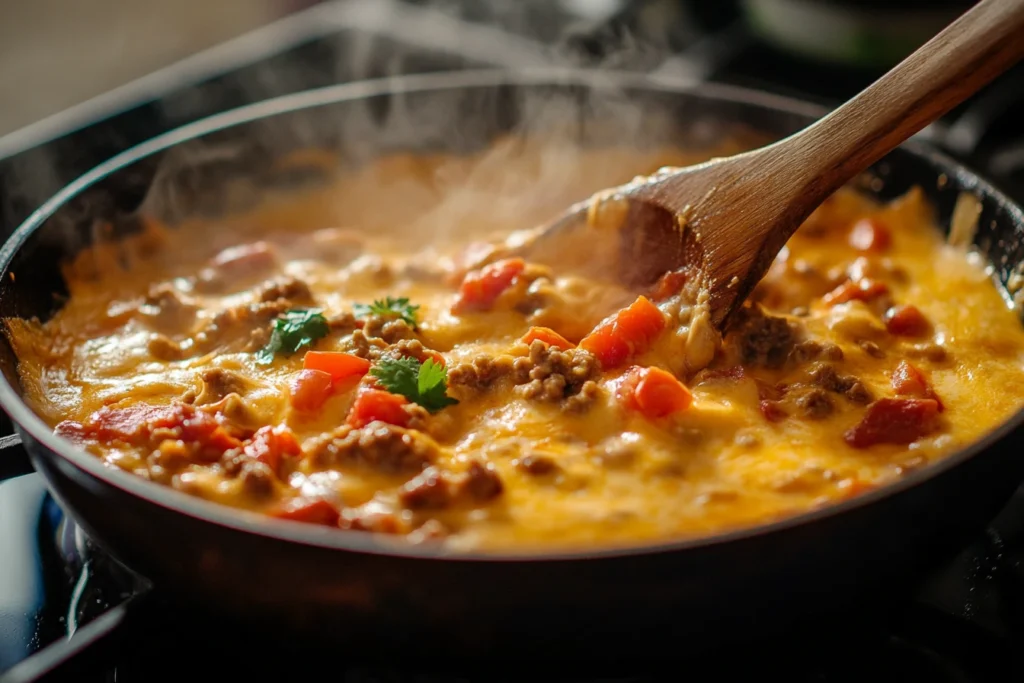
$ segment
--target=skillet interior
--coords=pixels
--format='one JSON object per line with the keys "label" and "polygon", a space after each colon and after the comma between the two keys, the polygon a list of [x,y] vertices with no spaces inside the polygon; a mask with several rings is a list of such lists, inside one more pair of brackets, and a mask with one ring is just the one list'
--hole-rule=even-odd
{"label": "skillet interior", "polygon": [[[470,72],[461,75],[407,79],[396,89],[384,81],[301,93],[208,119],[152,141],[115,158],[65,189],[20,227],[1,252],[0,315],[46,319],[58,309],[67,291],[58,265],[92,243],[101,234],[125,235],[137,231],[140,208],[170,223],[193,216],[213,217],[252,206],[261,194],[329,180],[331,171],[320,159],[275,170],[274,162],[292,153],[312,149],[330,151],[343,165],[356,165],[382,154],[398,151],[476,152],[504,133],[568,136],[585,147],[631,139],[639,146],[675,144],[690,148],[712,147],[727,136],[755,146],[797,131],[823,112],[816,107],[773,96],[717,86],[686,93],[674,84],[657,84],[636,75],[559,72],[520,73]],[[879,162],[869,174],[882,182],[862,184],[881,200],[895,198],[917,184],[938,210],[939,225],[946,230],[959,192],[970,191],[983,200],[975,246],[994,265],[994,278],[1003,289],[1024,260],[1024,215],[1006,197],[967,170],[935,151],[910,145]],[[7,385],[21,395],[14,355],[5,337],[0,344],[0,363]],[[952,455],[939,468],[959,459]],[[926,479],[932,467],[915,478]],[[1012,421],[1024,422],[1024,412]]]}
{"label": "skillet interior", "polygon": [[[178,215],[212,215],[246,204],[259,192],[324,179],[321,166],[292,167],[286,172],[267,172],[272,161],[294,150],[312,147],[331,150],[350,163],[394,150],[470,151],[484,147],[496,134],[553,129],[589,145],[628,136],[639,144],[713,144],[726,134],[782,136],[802,127],[819,111],[776,98],[704,86],[698,94],[628,75],[565,73],[505,74],[473,72],[334,87],[288,97],[223,115],[165,136],[118,157],[66,189],[30,219],[0,252],[0,311],[4,315],[48,317],[60,304],[63,288],[57,263],[89,244],[102,224],[120,235],[138,228],[132,213],[142,204],[171,220]],[[980,478],[954,471],[1023,422],[1024,413],[975,446],[879,491],[831,508],[773,524],[711,538],[633,550],[522,557],[449,555],[441,551],[325,529],[298,527],[226,509],[103,467],[96,459],[60,441],[20,402],[14,355],[4,339],[0,352],[6,382],[0,385],[0,401],[23,430],[36,463],[61,498],[115,554],[159,580],[180,581],[198,552],[180,552],[172,562],[130,534],[151,531],[150,519],[130,530],[122,502],[146,498],[145,509],[162,507],[162,520],[188,516],[190,525],[210,523],[277,542],[268,553],[292,553],[290,562],[312,566],[316,548],[352,550],[387,557],[543,561],[551,578],[568,566],[565,581],[576,581],[578,599],[585,602],[594,586],[611,576],[645,570],[639,562],[709,548],[707,563],[690,553],[693,577],[706,576],[723,557],[712,546],[739,547],[745,539],[758,541],[760,550],[772,547],[772,539],[793,530],[820,538],[824,524],[889,498],[902,500],[946,472],[945,481],[964,476],[982,486]],[[974,191],[984,203],[975,244],[995,265],[995,278],[1005,286],[1013,269],[1024,260],[1024,216],[1007,199],[977,178],[936,153],[907,148],[890,155],[873,170],[883,182],[876,193],[883,198],[895,197],[917,184],[938,208],[941,224],[947,224],[959,191]],[[985,492],[985,500],[944,532],[945,551],[997,510],[1019,481],[1020,465],[1000,459],[1000,466],[977,465],[1002,484]],[[645,571],[651,585],[617,597],[642,609],[692,599],[706,587],[693,580],[673,597],[658,580],[687,583],[667,562],[657,572]],[[242,541],[211,538],[222,546],[223,573],[211,570],[203,595],[225,592],[225,601],[252,599],[251,586],[231,586],[232,554]],[[313,569],[303,599],[319,599],[325,609],[340,602],[352,606],[344,595],[325,596]],[[443,579],[467,602],[470,562]],[[382,565],[361,567],[352,563],[350,572],[380,571],[382,581],[407,576],[408,567],[391,576]],[[900,507],[895,500],[870,513],[863,524],[875,524]],[[590,576],[576,575],[582,560],[612,559]],[[767,574],[799,560],[784,553],[760,569]],[[296,596],[266,591],[266,600],[283,602]],[[511,589],[503,600],[508,606],[523,594]],[[920,508],[935,508],[942,500],[920,501]],[[284,569],[268,559],[268,576]],[[184,542],[189,532],[182,526],[174,543]],[[934,537],[918,540],[940,551]],[[101,507],[89,499],[97,493],[106,499]],[[518,578],[525,562],[511,562]],[[902,560],[894,555],[884,561],[895,566]],[[719,577],[722,586],[740,577]],[[594,125],[610,118],[615,126]],[[906,524],[922,522],[907,514]],[[76,478],[81,491],[67,486]],[[759,553],[752,545],[740,553]]]}

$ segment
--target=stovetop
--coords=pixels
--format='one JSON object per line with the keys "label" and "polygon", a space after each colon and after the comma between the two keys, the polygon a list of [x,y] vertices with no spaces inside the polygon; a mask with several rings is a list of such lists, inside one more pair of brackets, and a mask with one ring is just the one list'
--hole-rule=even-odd
{"label": "stovetop", "polygon": [[[363,662],[352,652],[311,652],[275,633],[253,634],[178,610],[147,583],[95,548],[48,494],[38,475],[24,474],[0,482],[0,681],[137,681],[203,679],[295,680],[331,669],[331,677],[345,681],[649,680],[693,674],[727,680],[775,675],[795,681],[1024,681],[1024,489],[976,541],[900,600],[856,614],[842,614],[792,633],[766,635],[764,642],[742,644],[742,656],[722,651],[671,665],[624,661],[616,670],[589,671],[585,663],[559,663],[540,671],[517,671],[510,665],[460,667],[458,662]],[[156,134],[225,109],[298,90],[369,77],[467,68],[560,65],[601,66],[760,88],[832,106],[869,84],[879,73],[810,63],[762,43],[741,20],[734,4],[653,0],[646,2],[400,2],[367,0],[323,3],[62,115],[0,139],[0,232],[5,236],[57,189],[101,161]],[[1024,71],[1019,67],[921,134],[1024,200]],[[0,449],[0,480],[20,473],[6,466]],[[0,435],[12,432],[9,421],[0,418]]]}

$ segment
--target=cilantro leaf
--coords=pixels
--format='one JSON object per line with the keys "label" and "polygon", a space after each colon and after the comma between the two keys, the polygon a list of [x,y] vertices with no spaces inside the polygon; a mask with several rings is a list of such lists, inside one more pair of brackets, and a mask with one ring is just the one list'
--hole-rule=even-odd
{"label": "cilantro leaf", "polygon": [[376,300],[371,304],[354,303],[353,310],[356,316],[361,318],[373,315],[379,315],[385,317],[399,317],[413,327],[417,326],[417,313],[420,306],[410,304],[408,297],[393,298],[389,296],[382,300]]}
{"label": "cilantro leaf", "polygon": [[311,346],[315,341],[327,335],[329,331],[327,320],[318,309],[292,309],[279,316],[274,322],[270,340],[256,355],[256,363],[263,365],[271,364],[276,354],[289,356],[304,347]]}
{"label": "cilantro leaf", "polygon": [[458,404],[457,400],[447,396],[447,369],[430,358],[422,364],[415,358],[406,357],[398,359],[383,358],[370,369],[370,373],[389,392],[403,396],[410,401],[421,405],[433,414],[448,406]]}
{"label": "cilantro leaf", "polygon": [[436,412],[450,405],[458,404],[457,400],[447,396],[447,368],[429,358],[419,368],[417,388],[421,399],[419,403],[432,412]]}

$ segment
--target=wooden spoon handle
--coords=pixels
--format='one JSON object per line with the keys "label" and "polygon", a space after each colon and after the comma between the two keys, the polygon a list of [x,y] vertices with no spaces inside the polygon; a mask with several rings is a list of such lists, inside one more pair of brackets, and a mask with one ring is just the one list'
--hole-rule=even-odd
{"label": "wooden spoon handle", "polygon": [[780,143],[779,148],[789,147],[797,157],[803,178],[807,201],[816,204],[910,137],[966,99],[1024,56],[1024,0],[983,0],[861,93],[808,128]]}

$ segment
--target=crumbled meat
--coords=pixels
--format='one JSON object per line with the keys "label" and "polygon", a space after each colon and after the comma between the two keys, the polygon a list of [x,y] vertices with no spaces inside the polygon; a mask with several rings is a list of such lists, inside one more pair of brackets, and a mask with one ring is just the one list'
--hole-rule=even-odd
{"label": "crumbled meat", "polygon": [[399,493],[399,500],[404,507],[411,509],[443,509],[451,503],[454,497],[453,484],[441,471],[434,467],[429,467],[404,485]]}
{"label": "crumbled meat", "polygon": [[521,395],[528,399],[544,402],[560,403],[566,412],[577,412],[587,409],[598,397],[601,391],[595,381],[600,371],[599,364],[593,355],[582,349],[561,350],[547,345],[540,341],[534,341],[529,347],[526,356],[501,355],[496,358],[484,355],[476,358],[470,363],[462,363],[452,368],[448,374],[449,385],[467,388],[473,390],[485,390],[502,378],[511,377]]}
{"label": "crumbled meat", "polygon": [[949,355],[947,351],[942,345],[932,342],[926,342],[911,345],[906,351],[907,355],[914,358],[923,358],[935,362],[942,362],[948,359]]}
{"label": "crumbled meat", "polygon": [[[593,402],[597,395],[597,387],[594,382],[600,370],[596,358],[588,352],[580,349],[561,350],[547,345],[540,341],[535,341],[529,347],[528,364],[517,361],[513,367],[516,384],[520,385],[520,393],[530,399],[548,402],[559,402],[566,398],[583,395],[580,402],[583,406]],[[586,395],[581,394],[584,387],[589,382]]]}
{"label": "crumbled meat", "polygon": [[393,474],[405,472],[418,472],[426,467],[438,457],[439,447],[430,437],[417,431],[376,421],[361,428],[341,427],[320,438],[309,451],[311,459],[317,466],[333,466],[346,464],[361,465],[382,473]]}
{"label": "crumbled meat", "polygon": [[484,464],[474,461],[470,465],[462,484],[462,491],[475,501],[483,502],[491,500],[499,496],[504,490],[503,484],[496,470],[492,465]]}
{"label": "crumbled meat", "polygon": [[841,394],[854,403],[863,404],[869,403],[873,398],[869,389],[856,377],[839,375],[832,365],[822,363],[813,368],[810,373],[813,384],[828,391]]}
{"label": "crumbled meat", "polygon": [[795,405],[799,408],[803,415],[811,419],[819,419],[827,416],[832,413],[834,406],[832,401],[824,390],[814,387],[806,387],[796,391]]}
{"label": "crumbled meat", "polygon": [[273,492],[275,476],[270,467],[261,461],[255,460],[250,460],[241,466],[240,475],[242,490],[249,496],[257,500],[268,498]]}
{"label": "crumbled meat", "polygon": [[156,328],[167,331],[187,330],[193,324],[198,307],[191,303],[184,301],[180,293],[169,283],[165,282],[152,286],[148,292],[140,311],[151,325]]}
{"label": "crumbled meat", "polygon": [[874,358],[881,358],[885,357],[885,352],[875,342],[868,340],[861,340],[857,343],[863,351]]}
{"label": "crumbled meat", "polygon": [[353,313],[347,311],[332,316],[328,318],[328,326],[331,331],[348,333],[358,328],[359,324]]}
{"label": "crumbled meat", "polygon": [[487,465],[474,461],[463,475],[453,475],[441,471],[434,467],[429,467],[404,485],[399,494],[399,500],[404,507],[415,510],[428,509],[444,509],[458,502],[466,502],[473,504],[488,502],[501,495],[504,489],[503,483],[493,466]]}
{"label": "crumbled meat", "polygon": [[814,340],[805,340],[795,344],[788,354],[788,360],[795,364],[801,364],[809,361],[822,359],[836,361],[843,359],[843,351],[838,345],[826,342],[821,342]]}
{"label": "crumbled meat", "polygon": [[376,337],[368,337],[361,329],[355,329],[349,337],[342,342],[343,350],[348,353],[355,355],[368,360],[375,361],[379,359],[389,345],[383,340]]}
{"label": "crumbled meat", "polygon": [[794,346],[800,341],[802,334],[800,328],[786,318],[771,315],[759,307],[748,307],[743,309],[736,328],[729,333],[739,352],[743,365],[757,365],[773,368],[782,367]]}
{"label": "crumbled meat", "polygon": [[530,453],[519,459],[516,464],[519,469],[529,474],[536,476],[541,476],[553,473],[557,471],[559,467],[551,457],[540,454]]}
{"label": "crumbled meat", "polygon": [[293,306],[299,304],[311,304],[315,302],[308,284],[301,280],[293,277],[285,277],[266,282],[259,290],[258,300],[265,303],[280,300],[284,300]]}
{"label": "crumbled meat", "polygon": [[159,360],[167,362],[179,361],[185,358],[189,355],[189,349],[181,344],[161,334],[156,334],[147,342],[147,349],[150,355]]}
{"label": "crumbled meat", "polygon": [[201,390],[192,403],[199,405],[211,404],[221,400],[230,394],[244,395],[254,387],[253,382],[239,374],[222,368],[212,368],[204,371],[200,374]]}
{"label": "crumbled meat", "polygon": [[420,341],[413,339],[402,339],[390,346],[384,354],[384,356],[395,359],[406,358],[414,358],[422,363],[434,356],[426,349]]}
{"label": "crumbled meat", "polygon": [[[244,351],[255,351],[263,346],[259,342],[264,340],[271,322],[291,307],[286,300],[235,306],[224,310],[215,315],[209,324],[195,336],[193,353],[197,355],[245,339]],[[254,331],[259,331],[260,335],[254,335]]]}
{"label": "crumbled meat", "polygon": [[369,337],[380,338],[391,345],[403,339],[412,339],[415,335],[414,330],[404,319],[378,315],[372,315],[365,318],[363,332]]}
{"label": "crumbled meat", "polygon": [[482,354],[470,362],[457,364],[448,371],[448,385],[454,387],[465,387],[475,390],[484,390],[497,380],[512,375],[515,359],[507,354],[493,358]]}
{"label": "crumbled meat", "polygon": [[563,400],[562,405],[564,411],[571,413],[581,413],[587,410],[598,398],[600,394],[600,389],[598,385],[595,381],[588,380],[582,385],[577,393],[569,396]]}

